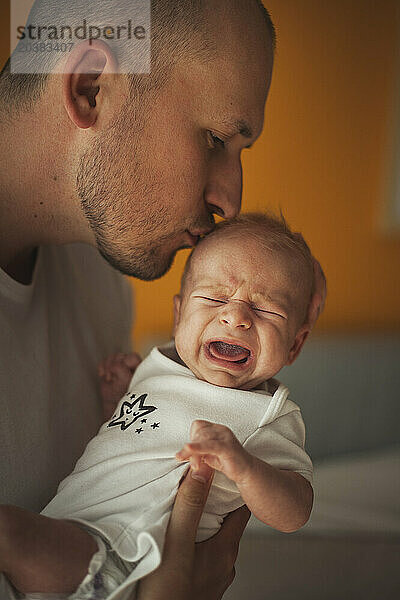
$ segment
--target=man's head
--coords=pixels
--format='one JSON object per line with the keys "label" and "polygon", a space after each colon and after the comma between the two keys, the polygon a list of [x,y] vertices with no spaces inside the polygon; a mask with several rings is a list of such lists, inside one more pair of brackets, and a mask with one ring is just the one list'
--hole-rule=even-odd
{"label": "man's head", "polygon": [[[57,85],[63,91],[59,96],[65,107],[63,133],[66,137],[66,159],[74,188],[66,190],[67,197],[78,197],[91,236],[106,259],[124,273],[147,279],[159,277],[168,269],[177,250],[195,244],[198,235],[211,230],[214,225],[213,212],[229,219],[240,211],[242,179],[240,152],[259,136],[263,126],[264,106],[270,82],[274,40],[273,27],[267,13],[258,0],[185,0],[178,3],[174,0],[152,0],[152,71],[150,75],[112,76],[114,63],[118,61],[105,43],[82,44],[71,52],[67,59],[67,68],[61,85],[58,76],[23,76],[4,73],[0,81],[0,97],[3,108],[15,96],[18,111],[33,111],[38,103],[45,103],[48,90],[57,98]],[[74,2],[56,3],[60,11],[65,4],[72,19]],[[83,15],[74,14],[81,23]],[[38,5],[52,4],[43,0]]]}
{"label": "man's head", "polygon": [[181,294],[175,298],[175,344],[179,356],[197,377],[221,386],[251,389],[273,376],[284,366],[293,362],[299,353],[310,329],[307,320],[308,310],[314,289],[314,262],[309,249],[302,236],[291,231],[285,221],[271,216],[253,213],[218,224],[214,232],[201,240],[188,259],[182,280]]}

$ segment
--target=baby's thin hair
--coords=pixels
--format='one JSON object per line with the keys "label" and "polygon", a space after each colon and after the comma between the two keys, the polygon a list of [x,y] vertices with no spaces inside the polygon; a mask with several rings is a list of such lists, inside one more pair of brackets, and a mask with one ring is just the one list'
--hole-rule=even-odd
{"label": "baby's thin hair", "polygon": [[231,219],[219,222],[212,233],[203,238],[192,251],[186,262],[181,282],[181,292],[183,291],[190,269],[192,258],[196,251],[206,239],[215,238],[223,233],[238,234],[249,239],[256,239],[267,250],[276,251],[288,256],[302,265],[307,280],[303,283],[308,283],[307,295],[311,301],[314,290],[314,260],[309,247],[301,233],[292,231],[282,213],[278,216],[272,213],[251,212],[242,214]]}
{"label": "baby's thin hair", "polygon": [[215,230],[209,235],[214,236],[220,232],[226,230],[241,233],[248,233],[254,238],[258,239],[269,249],[273,249],[291,252],[300,256],[313,267],[313,260],[311,252],[301,233],[292,231],[281,211],[279,216],[272,213],[251,212],[242,214],[229,220],[223,221],[217,224]]}

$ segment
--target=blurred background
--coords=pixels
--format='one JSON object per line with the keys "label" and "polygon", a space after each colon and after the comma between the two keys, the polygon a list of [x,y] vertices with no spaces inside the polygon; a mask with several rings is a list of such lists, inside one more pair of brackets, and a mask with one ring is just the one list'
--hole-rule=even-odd
{"label": "blurred background", "polygon": [[[315,463],[315,507],[309,524],[300,532],[288,535],[271,532],[266,526],[252,521],[242,541],[235,582],[224,598],[238,600],[248,595],[254,600],[361,598],[366,599],[399,597],[400,469],[399,432],[400,406],[400,4],[399,0],[264,0],[277,29],[277,51],[272,85],[266,108],[264,132],[253,148],[243,152],[244,183],[243,210],[282,210],[293,229],[301,231],[327,274],[328,297],[325,311],[297,362],[279,376],[290,387],[293,400],[301,406],[307,430],[307,448]],[[172,296],[179,290],[179,281],[187,253],[181,252],[169,274],[157,282],[147,283],[134,281],[136,312],[134,344],[142,352],[170,337],[172,324]],[[8,38],[1,36],[0,47],[2,62],[8,57]],[[2,22],[7,23],[9,5],[2,0]]]}

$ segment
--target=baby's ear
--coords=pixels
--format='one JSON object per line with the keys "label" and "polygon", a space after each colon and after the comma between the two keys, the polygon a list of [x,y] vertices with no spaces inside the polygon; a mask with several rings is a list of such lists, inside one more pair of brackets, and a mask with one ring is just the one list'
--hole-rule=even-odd
{"label": "baby's ear", "polygon": [[175,332],[177,327],[179,323],[180,317],[181,299],[181,295],[174,295],[173,301],[174,303],[174,319],[173,330],[173,334],[175,337]]}
{"label": "baby's ear", "polygon": [[310,332],[310,327],[307,323],[299,329],[297,333],[292,347],[290,350],[288,360],[286,365],[291,365],[295,360],[299,354]]}

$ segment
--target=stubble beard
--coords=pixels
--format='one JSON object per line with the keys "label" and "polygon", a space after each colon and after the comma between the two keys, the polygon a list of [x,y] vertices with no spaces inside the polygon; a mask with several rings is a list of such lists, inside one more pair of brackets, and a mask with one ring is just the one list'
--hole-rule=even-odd
{"label": "stubble beard", "polygon": [[115,163],[121,164],[121,160],[118,156],[121,131],[118,123],[112,130],[101,135],[80,158],[77,176],[77,192],[85,216],[94,234],[98,250],[108,263],[124,274],[148,281],[159,278],[168,271],[179,248],[173,246],[179,233],[173,223],[165,202],[154,202],[162,197],[162,190],[158,189],[154,174],[146,173],[146,159],[143,155],[139,139],[130,150],[130,164],[125,166],[129,171],[129,188],[134,192],[134,197],[129,198],[124,188],[123,182],[126,171],[116,168]]}

